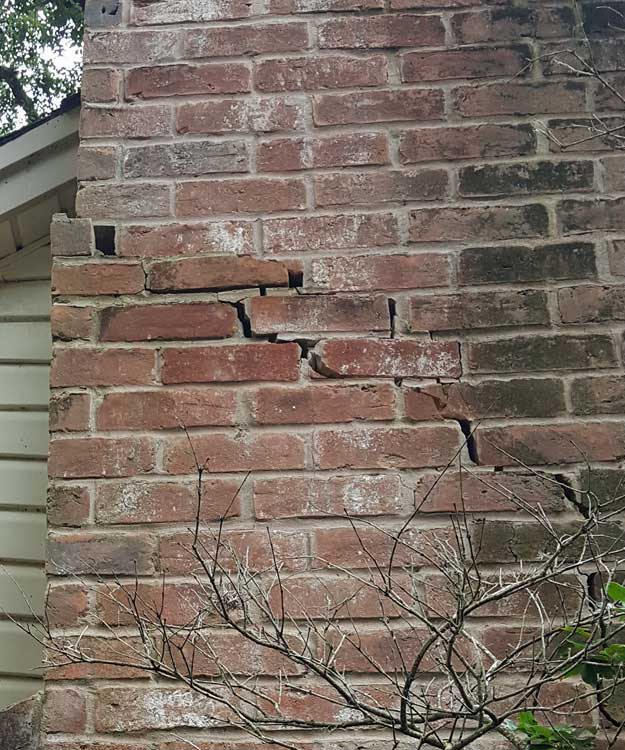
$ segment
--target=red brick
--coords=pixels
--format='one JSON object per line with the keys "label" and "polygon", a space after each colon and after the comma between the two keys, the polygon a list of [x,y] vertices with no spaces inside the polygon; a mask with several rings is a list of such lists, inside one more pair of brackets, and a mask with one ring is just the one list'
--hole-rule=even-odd
{"label": "red brick", "polygon": [[574,413],[583,415],[592,414],[622,414],[625,409],[625,383],[621,375],[604,375],[606,376],[586,377],[575,379],[571,384],[571,397]]}
{"label": "red brick", "polygon": [[46,689],[44,707],[43,728],[46,733],[81,733],[85,730],[86,722],[86,701],[84,693],[79,690],[65,687],[61,689]]}
{"label": "red brick", "polygon": [[270,0],[270,12],[278,14],[303,13],[340,12],[347,11],[361,11],[369,9],[381,9],[385,6],[383,0]]}
{"label": "red brick", "polygon": [[328,216],[275,219],[263,220],[264,250],[267,255],[286,255],[298,252],[338,250],[373,247],[382,247],[400,242],[396,217],[389,213],[337,215]]}
{"label": "red brick", "polygon": [[484,124],[466,127],[422,128],[405,131],[400,134],[399,152],[402,163],[415,163],[427,161],[466,159],[486,159],[527,155],[535,152],[536,141],[532,125],[517,125]]}
{"label": "red brick", "polygon": [[439,208],[429,208],[412,211],[409,216],[410,224],[410,240],[416,242],[477,241],[496,241],[508,239],[544,237],[549,233],[549,221],[546,208],[541,203],[518,206]]}
{"label": "red brick", "polygon": [[50,443],[50,451],[48,469],[51,477],[74,478],[105,477],[125,477],[150,472],[154,467],[154,450],[151,441],[146,438],[74,438],[70,439],[53,439]]}
{"label": "red brick", "polygon": [[351,94],[329,94],[314,96],[313,101],[314,122],[318,126],[330,125],[371,123],[398,121],[418,121],[439,120],[443,118],[444,108],[442,91],[433,89],[400,89],[402,90],[371,91],[362,96],[355,96]]}
{"label": "red brick", "polygon": [[275,59],[262,61],[257,64],[255,74],[255,85],[258,90],[265,92],[311,90],[378,86],[386,83],[388,77],[386,59],[382,56],[367,57],[328,56]]}
{"label": "red brick", "polygon": [[359,420],[392,420],[394,416],[395,394],[391,385],[355,385],[351,386],[317,385],[297,388],[271,387],[261,388],[251,395],[250,400],[253,419],[258,424],[314,424],[340,422],[349,422]]}
{"label": "red brick", "polygon": [[[123,640],[109,637],[99,637],[82,634],[80,638],[80,650],[85,659],[73,661],[64,658],[62,654],[52,654],[46,669],[45,678],[50,681],[76,680],[100,680],[139,679],[145,676],[145,672],[139,668],[143,661],[143,657],[138,655],[144,647],[139,638],[127,636]],[[70,641],[74,642],[78,639],[74,636]]]}
{"label": "red brick", "polygon": [[401,56],[401,67],[402,81],[408,83],[463,78],[463,79],[513,76],[522,74],[531,56],[529,48],[525,44],[512,47],[502,47],[498,48],[488,47],[464,47],[460,49],[437,51],[409,52]]}
{"label": "red brick", "polygon": [[438,474],[425,475],[417,480],[414,497],[414,505],[420,512],[443,513],[456,513],[462,508],[467,512],[523,512],[526,507],[541,508],[547,512],[561,512],[568,509],[568,502],[564,493],[564,488],[549,476],[543,478],[539,475],[502,472],[463,472],[462,475],[452,472],[442,476]]}
{"label": "red brick", "polygon": [[81,627],[86,623],[88,612],[88,593],[82,584],[55,584],[51,582],[47,590],[45,606],[45,614],[47,623],[53,628],[65,627]]}
{"label": "red brick", "polygon": [[151,99],[156,97],[207,94],[229,94],[249,92],[251,83],[250,71],[246,65],[235,63],[190,66],[189,65],[163,65],[155,67],[132,68],[127,74],[125,91],[127,98]]}
{"label": "red brick", "polygon": [[406,340],[346,339],[321,342],[317,366],[326,377],[378,377],[401,378],[445,377],[458,377],[461,373],[458,343],[452,342],[418,341]]}
{"label": "red brick", "polygon": [[610,199],[566,200],[558,203],[556,210],[561,228],[564,234],[586,233],[594,230],[621,231],[625,230],[625,198]]}
{"label": "red brick", "polygon": [[608,461],[621,460],[625,455],[625,426],[621,423],[586,422],[581,423],[525,425],[508,426],[504,428],[481,428],[476,432],[477,450],[480,465],[514,465],[520,461],[528,465],[558,464],[567,463],[584,463],[588,461]]}
{"label": "red brick", "polygon": [[143,430],[189,428],[203,426],[231,426],[235,424],[237,399],[234,391],[204,388],[200,389],[180,389],[168,390],[120,392],[105,394],[98,408],[96,421],[99,430]]}
{"label": "red brick", "polygon": [[101,313],[101,322],[100,341],[129,341],[187,339],[218,339],[234,336],[238,329],[238,320],[234,307],[220,303],[200,303],[179,304],[106,307]]}
{"label": "red brick", "polygon": [[147,25],[177,24],[189,22],[195,23],[207,21],[215,21],[245,18],[251,14],[251,3],[247,0],[234,0],[225,5],[203,4],[199,6],[192,1],[186,0],[133,0],[131,8],[131,23],[138,26]]}
{"label": "red brick", "polygon": [[256,24],[248,26],[228,26],[194,29],[183,29],[182,34],[182,54],[185,59],[251,55],[270,53],[303,51],[309,47],[307,24],[294,22],[282,24]]}
{"label": "red brick", "polygon": [[103,575],[118,574],[122,575],[149,574],[154,571],[153,555],[155,551],[152,537],[136,533],[122,534],[115,531],[115,534],[89,533],[80,533],[52,534],[49,539],[48,562],[48,570],[53,575],[72,574]]}
{"label": "red brick", "polygon": [[47,502],[47,516],[49,524],[53,526],[80,526],[87,522],[90,514],[90,495],[89,488],[83,485],[79,485],[63,483],[52,483],[48,485]]}
{"label": "red brick", "polygon": [[247,255],[252,253],[254,248],[253,226],[252,222],[214,222],[206,224],[183,224],[179,223],[156,226],[125,226],[121,232],[120,255],[134,257],[147,258],[215,253],[222,253],[232,255]]}
{"label": "red brick", "polygon": [[[303,437],[289,433],[261,433],[239,436],[223,433],[214,433],[209,435],[193,435],[191,439],[200,467],[205,465],[208,472],[235,472],[285,470],[304,468],[305,460],[304,453],[305,441]],[[165,471],[170,474],[184,474],[193,473],[196,469],[194,457],[188,437],[172,438],[164,444],[164,463]]]}
{"label": "red brick", "polygon": [[133,294],[143,291],[144,285],[144,274],[140,264],[107,262],[64,265],[57,262],[53,265],[52,278],[52,294],[59,295],[88,296]]}
{"label": "red brick", "polygon": [[50,401],[50,432],[60,431],[64,432],[81,431],[87,430],[89,426],[90,404],[90,398],[89,394],[81,393],[72,393],[68,394],[53,394]]}
{"label": "red brick", "polygon": [[447,8],[455,9],[456,8],[463,8],[467,6],[473,6],[478,4],[480,0],[391,0],[390,6],[392,10],[398,10],[413,9],[422,10],[432,8],[440,9]]}
{"label": "red brick", "polygon": [[86,68],[83,72],[81,84],[81,97],[84,102],[113,102],[118,99],[121,77],[120,72],[115,70],[99,68],[98,69]]}
{"label": "red brick", "polygon": [[320,332],[349,332],[390,331],[390,318],[387,300],[384,296],[366,297],[307,295],[298,295],[289,297],[266,296],[251,298],[248,308],[252,331],[256,334],[267,334],[287,332],[303,333]]}
{"label": "red brick", "polygon": [[85,215],[95,219],[114,219],[158,217],[169,216],[170,212],[170,186],[165,184],[132,182],[124,184],[103,183],[99,184],[87,184],[80,189],[76,198],[76,210],[79,215]]}
{"label": "red brick", "polygon": [[448,183],[447,173],[442,170],[421,171],[394,171],[323,175],[314,178],[315,203],[317,207],[327,207],[388,202],[423,201],[443,199],[446,195]]}
{"label": "red brick", "polygon": [[308,286],[329,291],[363,291],[426,288],[440,286],[447,286],[449,282],[449,259],[445,254],[424,253],[413,255],[393,254],[313,259],[311,267],[311,272],[308,278]]}
{"label": "red brick", "polygon": [[146,138],[169,135],[171,131],[171,110],[170,106],[153,105],[142,107],[96,107],[82,106],[81,111],[81,138],[107,137],[112,138]]}
{"label": "red brick", "polygon": [[208,134],[212,133],[269,132],[287,131],[299,128],[303,122],[304,111],[300,102],[292,102],[283,98],[269,97],[250,101],[246,100],[218,100],[185,104],[178,107],[176,125],[178,133]]}
{"label": "red brick", "polygon": [[258,287],[287,287],[289,283],[289,270],[286,264],[278,261],[243,257],[215,256],[156,262],[148,268],[147,288],[156,292],[179,291],[214,291]]}
{"label": "red brick", "polygon": [[81,181],[113,179],[116,176],[118,160],[118,148],[109,146],[83,146],[79,146],[77,157],[77,179]]}
{"label": "red brick", "polygon": [[51,383],[53,387],[108,385],[138,385],[151,384],[154,380],[155,354],[154,350],[128,349],[70,348],[63,349],[56,347],[51,372]]}
{"label": "red brick", "polygon": [[498,83],[489,86],[463,87],[457,88],[453,93],[455,110],[461,115],[467,117],[474,117],[494,115],[531,115],[585,112],[587,108],[585,82],[567,81],[566,82]]}
{"label": "red brick", "polygon": [[90,307],[76,307],[67,305],[53,304],[51,311],[51,329],[53,337],[60,340],[89,339],[93,335],[94,321],[94,309]]}
{"label": "red brick", "polygon": [[372,516],[401,514],[405,509],[399,475],[359,475],[327,478],[311,477],[292,477],[255,480],[253,486],[254,509],[257,519],[325,517],[330,516]]}
{"label": "red brick", "polygon": [[592,335],[586,336],[574,335],[536,336],[530,337],[518,335],[513,338],[469,343],[467,350],[467,358],[469,372],[527,372],[547,370],[570,370],[616,366],[613,338],[606,335]]}
{"label": "red brick", "polygon": [[383,133],[370,133],[357,132],[307,140],[301,139],[274,139],[258,145],[256,158],[258,171],[271,172],[293,171],[312,168],[324,168],[340,166],[358,166],[389,164],[389,152],[387,136]]}
{"label": "red brick", "polygon": [[219,173],[243,173],[249,171],[249,158],[245,142],[240,140],[216,143],[209,141],[198,141],[138,146],[126,149],[123,164],[124,177],[134,178],[149,177],[187,176],[195,177]]}
{"label": "red brick", "polygon": [[475,383],[452,383],[437,385],[429,385],[416,389],[408,389],[404,395],[406,414],[408,418],[415,421],[447,419],[478,420],[490,417],[541,417],[558,416],[565,413],[566,409],[562,382],[555,379],[545,379],[528,378],[509,380],[488,380]]}
{"label": "red brick", "polygon": [[550,319],[546,293],[536,290],[523,290],[519,291],[489,292],[483,291],[472,293],[467,292],[459,294],[411,297],[407,323],[409,331],[414,332],[457,330],[465,330],[506,326],[549,325]]}
{"label": "red brick", "polygon": [[[220,545],[218,549],[216,532],[207,531],[200,534],[200,543],[204,551],[203,560],[208,561],[214,559],[217,552],[219,563],[223,570],[230,571],[237,570],[242,562],[252,571],[273,569],[274,563],[267,529],[255,529],[253,530],[223,530],[220,539]],[[159,548],[160,570],[165,573],[182,574],[198,571],[199,563],[189,549],[193,538],[191,533],[185,532],[161,538]],[[293,532],[276,530],[271,532],[271,540],[277,563],[286,571],[303,570],[308,567],[307,550],[307,535],[301,531]]]}
{"label": "red brick", "polygon": [[252,213],[300,210],[306,207],[305,185],[301,180],[271,179],[229,179],[180,183],[176,190],[176,216],[202,217],[212,213]]}
{"label": "red brick", "polygon": [[[133,524],[191,522],[195,520],[198,512],[197,482],[192,483],[170,482],[135,482],[109,483],[98,485],[96,492],[96,521],[101,524]],[[202,488],[202,502],[199,509],[201,521],[214,521],[238,515],[239,511],[239,500],[236,494],[241,484],[237,479],[203,479]]]}
{"label": "red brick", "polygon": [[84,40],[84,53],[85,63],[91,64],[136,63],[141,64],[170,62],[176,58],[177,35],[175,31],[152,30],[125,32],[87,30]]}
{"label": "red brick", "polygon": [[445,29],[439,16],[430,15],[399,14],[395,15],[371,16],[348,18],[337,18],[324,22],[318,27],[319,47],[339,49],[418,47],[442,46],[445,42]]}
{"label": "red brick", "polygon": [[563,323],[590,323],[608,321],[620,321],[625,320],[625,286],[610,286],[585,285],[566,288],[558,290],[558,301],[561,319]]}
{"label": "red brick", "polygon": [[460,448],[459,429],[445,426],[405,428],[373,428],[354,430],[329,430],[316,432],[313,439],[313,447],[316,467],[323,470],[340,468],[371,469],[423,468],[446,465]]}
{"label": "red brick", "polygon": [[259,344],[241,344],[233,346],[178,348],[164,349],[162,353],[162,378],[164,383],[223,382],[267,381],[286,381],[297,380],[299,372],[300,350],[296,343],[272,344]]}

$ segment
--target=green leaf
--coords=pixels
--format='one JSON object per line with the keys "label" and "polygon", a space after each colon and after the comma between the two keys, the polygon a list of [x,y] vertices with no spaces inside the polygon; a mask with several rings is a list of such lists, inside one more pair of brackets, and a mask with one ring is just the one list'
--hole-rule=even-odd
{"label": "green leaf", "polygon": [[608,584],[606,591],[609,598],[614,602],[625,604],[625,586],[622,585],[613,581]]}

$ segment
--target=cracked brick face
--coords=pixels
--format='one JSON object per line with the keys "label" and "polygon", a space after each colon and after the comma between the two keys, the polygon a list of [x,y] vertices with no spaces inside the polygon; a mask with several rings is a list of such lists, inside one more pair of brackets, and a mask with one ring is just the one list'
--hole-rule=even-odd
{"label": "cracked brick face", "polygon": [[[576,489],[588,483],[623,508],[625,441],[622,328],[625,317],[625,182],[614,140],[593,140],[562,152],[535,125],[548,121],[560,138],[574,140],[588,132],[590,101],[616,126],[622,105],[584,80],[554,69],[549,55],[577,24],[570,0],[523,4],[485,0],[136,0],[87,0],[77,219],[58,218],[52,226],[54,355],[51,374],[49,613],[54,626],[79,632],[100,616],[112,630],[129,624],[128,615],[106,591],[113,578],[139,573],[144,607],[161,602],[170,622],[187,623],[201,597],[188,548],[197,499],[195,458],[206,463],[200,520],[209,527],[223,514],[228,542],[258,571],[272,562],[265,528],[274,529],[275,552],[295,579],[291,602],[300,617],[341,601],[340,617],[378,618],[380,602],[327,568],[333,563],[363,571],[367,566],[344,512],[368,524],[402,524],[420,507],[409,533],[417,545],[451,542],[450,515],[462,504],[476,517],[469,529],[485,563],[504,566],[539,558],[549,540],[520,510],[515,495],[546,510],[564,533],[576,512],[557,479]],[[45,731],[50,747],[75,748],[182,750],[181,743],[154,733],[172,728],[207,750],[228,748],[207,735],[223,708],[172,686],[146,682],[137,671],[57,670],[48,674]],[[607,71],[618,68],[609,12],[580,4]],[[260,663],[264,677],[280,669],[280,663],[237,648],[214,632],[240,669]],[[389,539],[370,526],[364,536],[377,561],[389,560]],[[524,601],[483,612],[484,617],[522,617]],[[490,622],[492,642],[503,650],[515,634]],[[372,630],[371,648],[392,667],[387,642]],[[362,659],[345,651],[341,660],[347,670],[368,671]],[[335,713],[310,700],[304,709],[325,719]],[[94,595],[78,577],[102,575]],[[467,473],[440,470],[459,459],[472,469]],[[424,591],[430,607],[437,583],[430,575]],[[411,554],[401,549],[394,565],[414,564]],[[289,696],[291,708],[304,711],[302,697]],[[105,254],[95,247],[110,226]]]}

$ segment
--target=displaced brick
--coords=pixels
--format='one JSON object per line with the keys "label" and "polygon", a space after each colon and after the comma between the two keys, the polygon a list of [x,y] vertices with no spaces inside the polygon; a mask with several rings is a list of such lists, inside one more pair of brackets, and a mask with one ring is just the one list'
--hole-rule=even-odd
{"label": "displaced brick", "polygon": [[87,339],[92,337],[95,317],[93,308],[89,307],[78,307],[66,305],[54,304],[51,310],[51,330],[53,338],[57,340],[64,340]]}
{"label": "displaced brick", "polygon": [[282,262],[271,260],[260,260],[245,257],[235,258],[227,256],[216,256],[157,262],[148,267],[147,288],[157,292],[180,291],[215,291],[241,288],[264,287],[286,287],[289,283],[288,267]]}
{"label": "displaced brick", "polygon": [[90,219],[70,219],[64,214],[54,214],[50,227],[50,238],[51,252],[53,256],[89,256],[93,254],[94,246],[94,237],[92,224]]}
{"label": "displaced brick", "polygon": [[158,226],[125,226],[121,234],[120,255],[124,256],[145,258],[190,255],[201,255],[210,253],[236,255],[247,255],[252,253],[254,247],[253,226],[252,222],[235,222],[228,221],[192,225],[177,223]]}
{"label": "displaced brick", "polygon": [[107,262],[97,263],[85,263],[68,265],[59,263],[54,264],[52,272],[52,293],[56,295],[64,295],[85,296],[134,294],[142,291],[144,287],[144,274],[140,264]]}
{"label": "displaced brick", "polygon": [[89,146],[83,145],[78,148],[77,165],[77,179],[81,181],[100,180],[112,179],[117,175],[118,152],[117,147],[105,146]]}

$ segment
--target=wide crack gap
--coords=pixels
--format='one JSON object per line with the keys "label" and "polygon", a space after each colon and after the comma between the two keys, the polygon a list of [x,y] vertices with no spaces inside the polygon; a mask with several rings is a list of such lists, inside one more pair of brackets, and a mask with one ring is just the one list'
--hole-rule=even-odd
{"label": "wide crack gap", "polygon": [[475,464],[479,466],[479,459],[477,445],[470,421],[463,419],[458,419],[457,421],[465,438],[465,442],[470,460]]}
{"label": "wide crack gap", "polygon": [[395,338],[396,330],[396,302],[393,298],[388,298],[389,319],[390,331],[390,338],[393,339]]}
{"label": "wide crack gap", "polygon": [[589,518],[589,510],[586,504],[579,497],[579,495],[571,485],[569,480],[564,474],[555,474],[554,477],[555,481],[559,484],[565,497],[576,509],[584,518]]}

